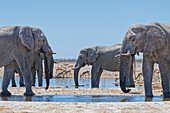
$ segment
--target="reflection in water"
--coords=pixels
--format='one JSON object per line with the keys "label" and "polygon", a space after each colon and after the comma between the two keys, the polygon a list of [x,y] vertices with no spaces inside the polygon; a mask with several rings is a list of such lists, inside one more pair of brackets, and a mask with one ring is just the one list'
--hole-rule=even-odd
{"label": "reflection in water", "polygon": [[31,96],[14,95],[10,96],[0,96],[0,101],[24,101],[41,102],[146,102],[151,101],[155,102],[166,101],[170,101],[170,97],[169,99],[164,99],[160,96],[156,96],[152,98],[145,98],[144,96],[140,95],[125,96],[119,95],[36,95],[31,97]]}
{"label": "reflection in water", "polygon": [[151,102],[153,99],[153,97],[145,97],[145,102]]}
{"label": "reflection in water", "polygon": [[8,97],[4,96],[2,96],[1,99],[3,101],[8,101]]}
{"label": "reflection in water", "polygon": [[131,99],[129,98],[124,98],[120,101],[123,102],[130,102]]}
{"label": "reflection in water", "polygon": [[32,101],[32,96],[25,96],[25,101]]}
{"label": "reflection in water", "polygon": [[170,101],[170,98],[163,98],[163,101]]}

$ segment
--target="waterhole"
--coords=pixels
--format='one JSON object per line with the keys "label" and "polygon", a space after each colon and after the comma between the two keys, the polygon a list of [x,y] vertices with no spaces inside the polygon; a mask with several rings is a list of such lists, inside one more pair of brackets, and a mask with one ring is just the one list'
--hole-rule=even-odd
{"label": "waterhole", "polygon": [[[61,79],[50,79],[50,85],[48,86],[62,86],[70,88],[75,88],[74,81],[74,79],[65,79],[59,78]],[[99,88],[120,88],[119,84],[119,80],[111,79],[101,79],[100,81]],[[91,79],[79,79],[79,86],[80,84],[79,88],[91,88]],[[14,79],[16,80],[16,85],[19,86],[19,78]],[[139,89],[143,89],[143,86],[135,86],[135,88]],[[47,81],[43,80],[43,86],[46,86],[46,82]],[[38,84],[38,79],[36,79],[36,83],[35,85],[37,88]],[[2,83],[2,78],[0,78],[0,83]],[[13,85],[10,83],[9,86],[10,87]]]}
{"label": "waterhole", "polygon": [[165,99],[160,96],[155,96],[152,98],[146,98],[142,95],[125,96],[119,95],[36,95],[31,97],[31,96],[16,95],[12,95],[10,96],[0,96],[0,101],[22,101],[39,102],[157,102],[166,101],[170,101],[170,99]]}

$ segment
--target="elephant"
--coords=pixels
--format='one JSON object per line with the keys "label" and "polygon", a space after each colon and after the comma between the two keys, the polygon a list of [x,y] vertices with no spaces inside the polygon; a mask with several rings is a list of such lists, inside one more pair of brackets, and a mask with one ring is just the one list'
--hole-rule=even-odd
{"label": "elephant", "polygon": [[[1,46],[0,55],[0,67],[4,66],[4,74],[2,84],[2,90],[1,95],[11,95],[11,93],[7,90],[10,80],[11,76],[14,72],[16,62],[24,78],[25,83],[26,91],[24,94],[24,95],[29,96],[35,95],[33,91],[32,92],[31,71],[31,66],[30,62],[33,57],[33,51],[37,51],[44,52],[44,54],[50,53],[53,52],[49,49],[51,48],[49,45],[46,37],[40,28],[28,26],[24,26],[14,25],[15,26],[10,26],[0,27],[0,48]],[[49,78],[47,65],[48,61],[46,56],[45,58],[45,68],[47,68],[46,73],[46,78],[48,82],[47,84],[49,85]],[[46,89],[48,88],[47,86]]]}
{"label": "elephant", "polygon": [[[43,72],[43,68],[42,61],[45,57],[45,54],[40,53],[40,55],[37,54],[34,56],[35,60],[33,60],[34,64],[32,68],[31,67],[32,71],[32,86],[35,86],[35,82],[36,72],[37,71],[38,78],[38,82],[39,86],[42,86],[42,82]],[[54,60],[52,54],[57,54],[52,52],[51,53],[47,53],[46,55],[48,63],[47,62],[47,66],[49,70],[48,76],[49,74],[49,79],[53,78],[53,74]],[[45,59],[44,61],[44,66],[45,64]]]}
{"label": "elephant", "polygon": [[19,68],[17,65],[16,61],[14,66],[16,67],[12,68],[13,70],[14,68],[14,73],[12,75],[12,87],[16,87],[15,77],[15,73],[18,73],[20,78],[19,85],[20,83],[20,87],[24,87],[25,86],[23,77]]}
{"label": "elephant", "polygon": [[[38,85],[41,86],[42,86],[43,68],[42,59],[44,59],[44,53],[37,52],[33,52],[33,61],[31,61],[31,65],[32,77],[32,86],[35,86],[35,81],[36,73],[37,71],[38,79]],[[51,63],[47,65],[49,66],[48,67],[50,71],[49,77],[50,76],[49,78],[52,78],[53,74],[53,64],[54,66],[53,58],[52,54],[48,53],[47,57],[49,62]],[[17,67],[17,63],[16,65],[15,72],[19,73],[20,79],[20,87],[26,86],[24,84],[24,82],[23,77],[20,71],[18,65]],[[15,77],[13,73],[12,78],[12,87],[16,87]],[[55,54],[54,52],[53,54]]]}
{"label": "elephant", "polygon": [[127,78],[130,76],[133,76],[131,72],[132,72],[133,68],[133,62],[136,54],[139,55],[139,51],[143,53],[143,66],[142,68],[144,80],[145,96],[146,97],[153,97],[152,90],[152,79],[153,75],[154,63],[160,64],[159,65],[159,67],[161,75],[162,82],[163,94],[164,98],[170,98],[170,53],[170,24],[155,22],[151,23],[145,24],[136,24],[131,26],[127,31],[124,37],[122,44],[120,56],[120,84],[121,90],[125,93],[131,92],[130,91],[130,89],[126,89],[126,85],[130,82]]}
{"label": "elephant", "polygon": [[112,46],[98,46],[87,48],[82,49],[79,54],[78,59],[75,65],[74,71],[74,75],[75,87],[77,88],[79,86],[78,81],[78,74],[80,69],[86,65],[92,65],[91,74],[91,84],[92,88],[99,87],[99,83],[101,74],[102,74],[103,70],[112,71],[119,71],[119,58],[114,57],[119,54],[120,54],[121,43],[116,45]]}

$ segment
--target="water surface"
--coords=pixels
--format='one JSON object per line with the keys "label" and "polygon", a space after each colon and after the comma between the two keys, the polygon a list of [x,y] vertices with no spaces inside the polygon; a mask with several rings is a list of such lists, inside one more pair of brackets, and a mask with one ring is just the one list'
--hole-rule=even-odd
{"label": "water surface", "polygon": [[[50,85],[48,86],[65,86],[69,88],[75,88],[74,81],[74,79],[64,79],[61,78],[57,79],[50,79]],[[99,88],[120,88],[120,86],[118,85],[118,86],[114,84],[120,84],[119,83],[119,80],[111,79],[101,79],[100,81]],[[91,88],[91,79],[79,79],[79,83],[80,87],[78,88]],[[19,78],[16,78],[16,83],[18,87],[19,85]],[[43,86],[46,86],[46,82],[47,81],[43,80]],[[143,89],[143,87],[136,86],[135,88],[139,89]],[[35,85],[37,88],[38,84],[38,79],[36,79],[36,83]],[[0,78],[0,83],[2,82],[2,78]],[[10,87],[13,85],[10,83],[9,87]]]}
{"label": "water surface", "polygon": [[[37,95],[30,97],[32,96],[15,95],[11,95],[13,96],[0,96],[0,101],[23,101],[40,102],[152,102],[150,101],[155,102],[168,101],[159,96],[155,96],[152,98],[146,98],[142,95],[125,96],[119,95]],[[170,99],[169,100],[170,102]]]}

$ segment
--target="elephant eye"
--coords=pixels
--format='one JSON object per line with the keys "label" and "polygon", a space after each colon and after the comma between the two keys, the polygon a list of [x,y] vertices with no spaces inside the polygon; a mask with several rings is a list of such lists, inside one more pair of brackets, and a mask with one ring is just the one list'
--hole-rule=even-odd
{"label": "elephant eye", "polygon": [[134,42],[135,40],[136,39],[132,36],[130,36],[129,39],[130,40]]}
{"label": "elephant eye", "polygon": [[45,39],[44,38],[43,43],[45,43]]}
{"label": "elephant eye", "polygon": [[79,59],[82,59],[82,56],[79,56]]}
{"label": "elephant eye", "polygon": [[133,37],[132,41],[134,42],[135,40]]}

